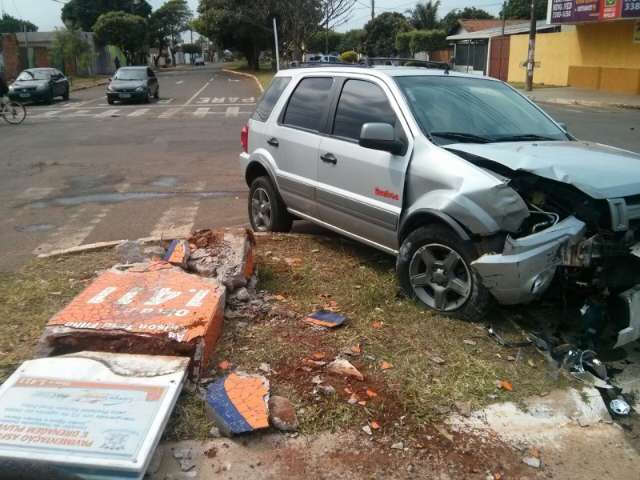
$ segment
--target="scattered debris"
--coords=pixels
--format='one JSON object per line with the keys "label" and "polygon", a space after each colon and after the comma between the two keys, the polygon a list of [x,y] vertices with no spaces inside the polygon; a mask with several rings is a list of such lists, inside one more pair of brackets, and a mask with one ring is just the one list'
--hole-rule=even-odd
{"label": "scattered debris", "polygon": [[339,358],[336,359],[327,366],[327,371],[334,374],[342,376],[351,377],[355,378],[363,382],[364,378],[362,373],[357,369],[348,361],[344,359]]}
{"label": "scattered debris", "polygon": [[269,382],[265,377],[258,375],[250,375],[239,372],[235,372],[209,385],[207,389],[206,402],[207,411],[210,417],[217,425],[223,435],[228,436],[250,432],[260,429],[268,428],[269,424],[268,404],[269,398]]}
{"label": "scattered debris", "polygon": [[335,328],[343,325],[346,320],[346,317],[340,314],[327,310],[320,310],[313,313],[304,318],[303,321],[306,323],[316,326],[328,328]]}
{"label": "scattered debris", "polygon": [[367,388],[365,394],[370,398],[374,398],[378,396],[378,393],[374,390],[370,388]]}
{"label": "scattered debris", "polygon": [[457,401],[454,403],[457,410],[460,414],[466,417],[470,416],[472,411],[471,402],[467,401]]}
{"label": "scattered debris", "polygon": [[165,262],[154,262],[120,269],[114,268],[101,274],[63,309],[51,318],[47,325],[38,345],[37,356],[51,356],[82,351],[106,351],[118,353],[189,356],[193,359],[190,372],[193,377],[200,378],[212,355],[218,339],[222,333],[225,292],[216,280],[191,275]]}
{"label": "scattered debris", "polygon": [[264,373],[268,374],[272,372],[272,370],[269,364],[264,362],[259,365],[258,370],[259,370]]}
{"label": "scattered debris", "polygon": [[297,430],[299,426],[298,420],[295,409],[291,403],[287,398],[279,396],[271,396],[268,403],[269,409],[269,418],[271,425],[279,430],[292,432]]}
{"label": "scattered debris", "polygon": [[430,359],[435,363],[439,365],[443,365],[445,362],[445,360],[438,356],[435,356]]}
{"label": "scattered debris", "polygon": [[390,448],[396,450],[404,450],[404,443],[402,442],[396,442],[391,445]]}
{"label": "scattered debris", "polygon": [[323,352],[314,352],[311,356],[312,359],[316,361],[320,361],[325,359],[326,358],[326,354]]}
{"label": "scattered debris", "polygon": [[49,473],[58,478],[83,478],[89,468],[96,478],[112,478],[113,472],[118,470],[120,478],[142,478],[147,468],[185,380],[189,359],[183,358],[89,352],[80,352],[76,354],[28,361],[22,364],[0,388],[0,459],[24,465],[24,472],[31,472],[34,458],[46,457]]}
{"label": "scattered debris", "polygon": [[210,429],[209,433],[209,437],[214,438],[220,438],[222,435],[218,427],[214,426]]}
{"label": "scattered debris", "polygon": [[468,339],[464,339],[463,342],[465,344],[471,346],[476,346],[477,344],[477,342],[473,340]]}
{"label": "scattered debris", "polygon": [[248,288],[243,287],[238,290],[234,293],[234,298],[239,301],[245,303],[250,301],[251,297],[247,289]]}
{"label": "scattered debris", "polygon": [[366,434],[370,436],[373,435],[372,428],[368,425],[364,426],[363,425],[362,429]]}
{"label": "scattered debris", "polygon": [[143,246],[138,242],[127,240],[115,246],[115,252],[121,264],[132,264],[145,262],[147,258],[143,250]]}
{"label": "scattered debris", "polygon": [[610,410],[617,415],[622,416],[628,416],[631,410],[630,406],[625,399],[621,398],[615,398],[610,403]]}
{"label": "scattered debris", "polygon": [[527,456],[522,459],[522,462],[530,467],[537,469],[541,469],[542,463],[540,459],[535,457]]}
{"label": "scattered debris", "polygon": [[390,363],[386,361],[382,361],[380,364],[380,368],[383,370],[388,370],[393,368],[393,364]]}
{"label": "scattered debris", "polygon": [[372,323],[372,328],[375,329],[382,329],[383,327],[383,322],[377,321],[376,321]]}
{"label": "scattered debris", "polygon": [[323,381],[319,375],[315,376],[311,379],[312,384],[319,385],[323,383]]}
{"label": "scattered debris", "polygon": [[163,259],[167,262],[186,269],[190,254],[189,245],[187,241],[183,240],[173,240],[169,246],[165,255]]}
{"label": "scattered debris", "polygon": [[178,461],[181,471],[188,472],[195,469],[196,464],[193,458],[193,452],[191,448],[180,448],[173,451],[174,458]]}
{"label": "scattered debris", "polygon": [[330,385],[319,385],[316,387],[317,391],[326,396],[332,396],[336,394],[336,391],[334,387]]}
{"label": "scattered debris", "polygon": [[222,360],[218,365],[219,369],[225,371],[223,370],[228,370],[230,369],[232,364],[227,360]]}
{"label": "scattered debris", "polygon": [[379,430],[381,427],[378,421],[372,420],[370,423],[371,428],[374,430]]}
{"label": "scattered debris", "polygon": [[509,381],[505,380],[496,380],[495,384],[496,388],[507,391],[511,392],[513,390],[513,386]]}

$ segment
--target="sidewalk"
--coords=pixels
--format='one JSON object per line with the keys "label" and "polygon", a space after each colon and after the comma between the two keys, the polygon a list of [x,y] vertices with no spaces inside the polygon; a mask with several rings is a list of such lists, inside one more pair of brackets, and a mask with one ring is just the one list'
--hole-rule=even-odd
{"label": "sidewalk", "polygon": [[640,95],[633,95],[609,93],[597,90],[582,89],[571,87],[558,87],[556,88],[546,88],[534,89],[532,92],[520,91],[532,100],[536,102],[571,105],[579,105],[597,107],[618,107],[625,108],[640,109]]}

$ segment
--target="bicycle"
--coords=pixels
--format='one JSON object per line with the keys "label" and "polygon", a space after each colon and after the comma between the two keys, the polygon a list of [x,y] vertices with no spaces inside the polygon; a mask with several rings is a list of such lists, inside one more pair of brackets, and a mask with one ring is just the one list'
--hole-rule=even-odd
{"label": "bicycle", "polygon": [[19,125],[25,120],[26,116],[26,108],[20,103],[15,101],[7,100],[3,101],[0,97],[0,116],[8,123],[14,125]]}

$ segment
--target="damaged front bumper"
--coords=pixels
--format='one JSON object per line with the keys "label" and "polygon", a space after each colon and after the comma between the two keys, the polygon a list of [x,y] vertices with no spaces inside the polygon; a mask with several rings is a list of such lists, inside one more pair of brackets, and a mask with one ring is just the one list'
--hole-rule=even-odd
{"label": "damaged front bumper", "polygon": [[566,248],[577,244],[584,238],[586,231],[586,224],[571,215],[546,230],[521,238],[515,239],[509,236],[506,240],[504,251],[500,254],[486,254],[472,263],[472,267],[478,272],[485,287],[489,289],[499,303],[507,305],[525,303],[536,298],[546,291],[550,285],[557,269],[563,262]]}

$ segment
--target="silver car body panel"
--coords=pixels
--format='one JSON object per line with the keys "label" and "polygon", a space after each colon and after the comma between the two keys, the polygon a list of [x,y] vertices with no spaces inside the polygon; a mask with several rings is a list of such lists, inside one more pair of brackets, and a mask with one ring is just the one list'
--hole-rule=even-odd
{"label": "silver car body panel", "polygon": [[504,251],[500,254],[486,254],[471,264],[482,278],[483,283],[501,304],[515,304],[528,302],[540,296],[550,285],[558,266],[562,264],[563,258],[567,256],[563,254],[562,249],[575,245],[584,238],[586,227],[585,223],[572,216],[543,231],[518,239],[507,236]]}
{"label": "silver car body panel", "polygon": [[638,285],[627,291],[622,293],[619,297],[623,301],[626,308],[629,320],[629,326],[619,331],[617,341],[615,348],[628,344],[640,338],[640,285]]}

